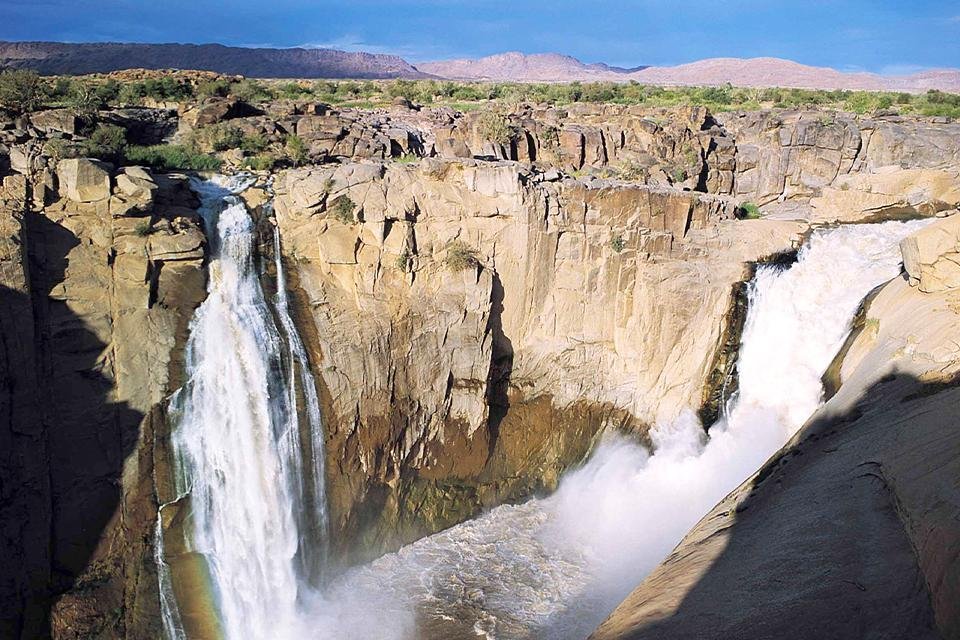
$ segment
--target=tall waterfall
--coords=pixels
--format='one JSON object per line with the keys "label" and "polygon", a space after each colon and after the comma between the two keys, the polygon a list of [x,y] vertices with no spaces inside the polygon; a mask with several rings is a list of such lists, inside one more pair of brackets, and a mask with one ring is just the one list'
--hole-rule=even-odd
{"label": "tall waterfall", "polygon": [[[516,506],[501,506],[482,517],[417,542],[346,575],[327,591],[330,602],[364,602],[320,626],[329,638],[456,638],[541,639],[586,637],[708,510],[754,471],[800,427],[822,401],[821,377],[844,341],[859,303],[869,291],[900,273],[899,241],[925,222],[847,226],[814,232],[791,267],[761,266],[749,289],[749,306],[739,359],[740,391],[707,437],[692,414],[652,429],[653,453],[619,436],[606,439],[583,467],[567,475],[555,495]],[[365,611],[393,610],[400,620],[390,627],[371,623]]]}
{"label": "tall waterfall", "polygon": [[[170,409],[177,494],[189,500],[190,515],[184,536],[189,550],[201,554],[207,566],[219,625],[227,640],[296,637],[301,597],[317,584],[326,549],[327,520],[323,461],[323,430],[316,391],[303,344],[290,315],[282,265],[277,251],[277,295],[271,308],[264,293],[254,259],[254,223],[238,194],[250,183],[241,177],[221,178],[193,183],[202,201],[201,211],[211,243],[208,294],[192,320],[186,351],[186,384],[171,398]],[[162,547],[162,527],[158,525],[158,559],[164,626],[171,640],[183,636],[182,625]]]}

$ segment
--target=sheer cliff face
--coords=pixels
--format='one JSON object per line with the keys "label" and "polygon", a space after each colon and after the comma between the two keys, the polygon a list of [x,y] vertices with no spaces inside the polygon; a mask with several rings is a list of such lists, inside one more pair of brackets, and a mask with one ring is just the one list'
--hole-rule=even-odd
{"label": "sheer cliff face", "polygon": [[[64,197],[43,202],[42,184],[31,189],[22,175],[4,178],[0,266],[3,338],[0,359],[4,383],[0,391],[0,451],[3,583],[0,587],[0,636],[29,638],[43,636],[49,608],[57,594],[73,587],[79,596],[62,599],[52,614],[57,637],[86,637],[104,630],[122,635],[155,585],[148,549],[155,515],[152,482],[154,424],[149,410],[167,394],[189,318],[203,291],[203,237],[190,212],[192,203],[184,184],[174,178],[154,178],[144,172],[110,174],[99,165],[62,165],[60,184]],[[154,226],[148,236],[136,229],[151,218]]]}
{"label": "sheer cliff face", "polygon": [[288,172],[278,177],[276,207],[285,257],[298,275],[303,317],[315,324],[316,367],[326,391],[333,504],[339,527],[362,537],[371,553],[460,520],[484,507],[554,486],[561,470],[587,453],[594,435],[604,427],[642,431],[652,419],[673,417],[686,407],[696,407],[722,329],[733,285],[746,276],[747,263],[789,248],[806,226],[798,222],[732,221],[732,203],[721,198],[661,188],[548,180],[513,163],[425,160],[414,166],[372,162]]}

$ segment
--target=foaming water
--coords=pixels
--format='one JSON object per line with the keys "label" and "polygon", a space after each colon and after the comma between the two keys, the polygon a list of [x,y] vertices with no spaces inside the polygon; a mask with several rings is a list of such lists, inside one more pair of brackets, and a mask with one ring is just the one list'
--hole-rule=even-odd
{"label": "foaming water", "polygon": [[[566,475],[554,496],[516,506],[500,506],[482,517],[421,540],[342,576],[318,600],[311,614],[315,638],[451,639],[465,638],[542,639],[586,637],[707,511],[779,449],[822,402],[821,377],[844,341],[859,303],[872,289],[900,273],[899,241],[926,222],[847,226],[814,232],[791,268],[760,267],[749,289],[750,301],[739,360],[740,390],[708,437],[691,413],[651,430],[655,453],[623,437],[609,436],[582,467]],[[387,617],[413,612],[395,625],[371,625],[363,612],[373,610]]]}
{"label": "foaming water", "polygon": [[[201,554],[209,571],[217,618],[226,638],[298,638],[299,596],[315,584],[324,561],[326,534],[322,427],[313,378],[306,364],[305,351],[289,314],[281,264],[277,262],[279,290],[273,309],[269,306],[260,283],[253,255],[254,224],[242,201],[235,195],[249,185],[248,179],[221,178],[193,183],[202,200],[201,211],[211,243],[208,296],[195,313],[186,350],[187,382],[170,400],[176,491],[191,510],[185,534],[188,550]],[[158,561],[164,629],[170,639],[185,637],[169,571],[163,557],[163,531],[158,522]]]}

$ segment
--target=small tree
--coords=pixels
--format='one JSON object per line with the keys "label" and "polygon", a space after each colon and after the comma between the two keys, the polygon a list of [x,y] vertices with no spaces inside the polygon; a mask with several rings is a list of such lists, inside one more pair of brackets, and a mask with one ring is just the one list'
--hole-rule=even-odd
{"label": "small tree", "polygon": [[285,145],[285,149],[288,157],[295,166],[300,166],[304,164],[308,161],[308,149],[306,143],[299,136],[291,134],[286,137]]}
{"label": "small tree", "polygon": [[0,106],[16,113],[23,113],[32,112],[42,105],[45,96],[44,85],[37,73],[29,70],[7,70],[0,73]]}
{"label": "small tree", "polygon": [[478,117],[477,122],[477,131],[484,138],[495,144],[505,146],[509,145],[516,135],[516,133],[506,116],[498,112],[491,110],[482,112]]}

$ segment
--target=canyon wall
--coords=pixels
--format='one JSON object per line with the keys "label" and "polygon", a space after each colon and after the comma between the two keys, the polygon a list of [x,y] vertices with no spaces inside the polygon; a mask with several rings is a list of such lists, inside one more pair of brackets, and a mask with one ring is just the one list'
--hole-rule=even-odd
{"label": "canyon wall", "polygon": [[591,636],[593,640],[657,638],[843,638],[847,637],[952,638],[960,634],[960,529],[957,525],[957,497],[960,490],[960,433],[955,426],[960,368],[960,291],[956,264],[957,214],[918,232],[901,244],[908,275],[888,282],[872,298],[838,365],[840,388],[777,455],[708,514]]}
{"label": "canyon wall", "polygon": [[204,240],[193,210],[194,202],[183,176],[155,176],[134,168],[116,172],[89,160],[66,160],[48,169],[37,156],[33,172],[4,178],[0,265],[3,322],[2,459],[3,584],[0,590],[0,636],[31,638],[46,636],[48,610],[57,594],[73,588],[72,594],[60,600],[53,611],[53,633],[58,637],[88,638],[102,632],[123,638],[128,624],[152,624],[153,608],[144,617],[142,600],[150,601],[156,582],[150,547],[156,512],[152,476],[153,437],[158,428],[152,410],[178,384],[180,352],[192,311],[203,295],[205,276],[202,266]]}
{"label": "canyon wall", "polygon": [[[785,112],[712,116],[703,109],[647,110],[617,106],[521,107],[494,118],[442,109],[332,110],[320,104],[277,103],[250,117],[225,98],[181,107],[181,133],[223,120],[274,141],[294,132],[306,142],[313,166],[259,176],[276,190],[274,208],[301,332],[308,345],[324,409],[334,539],[345,562],[366,558],[467,518],[495,504],[552,489],[565,469],[581,460],[604,428],[644,434],[649,423],[717,402],[715,386],[731,375],[731,306],[756,261],[793,249],[814,219],[933,214],[955,207],[959,125],[928,121]],[[204,295],[204,239],[185,177],[78,160],[55,163],[43,143],[81,138],[75,118],[62,110],[3,124],[0,274],[3,278],[0,453],[3,523],[2,634],[26,638],[44,634],[51,605],[54,637],[156,638],[158,606],[152,544],[158,496],[169,495],[164,398],[182,383],[182,349],[191,314]],[[170,131],[169,111],[99,115],[149,139]],[[737,220],[738,207],[746,200],[771,204],[766,220]],[[262,189],[250,194],[265,234],[261,251],[271,252]]]}
{"label": "canyon wall", "polygon": [[368,162],[292,171],[277,176],[275,206],[286,258],[298,275],[301,303],[316,325],[316,368],[326,389],[333,505],[345,532],[371,537],[372,553],[449,525],[497,503],[553,488],[562,470],[583,457],[601,428],[616,428],[642,433],[649,422],[697,406],[722,331],[734,284],[747,277],[748,263],[791,248],[806,227],[797,221],[734,221],[732,201],[706,194],[639,185],[552,179],[515,163],[432,159],[413,165]]}

